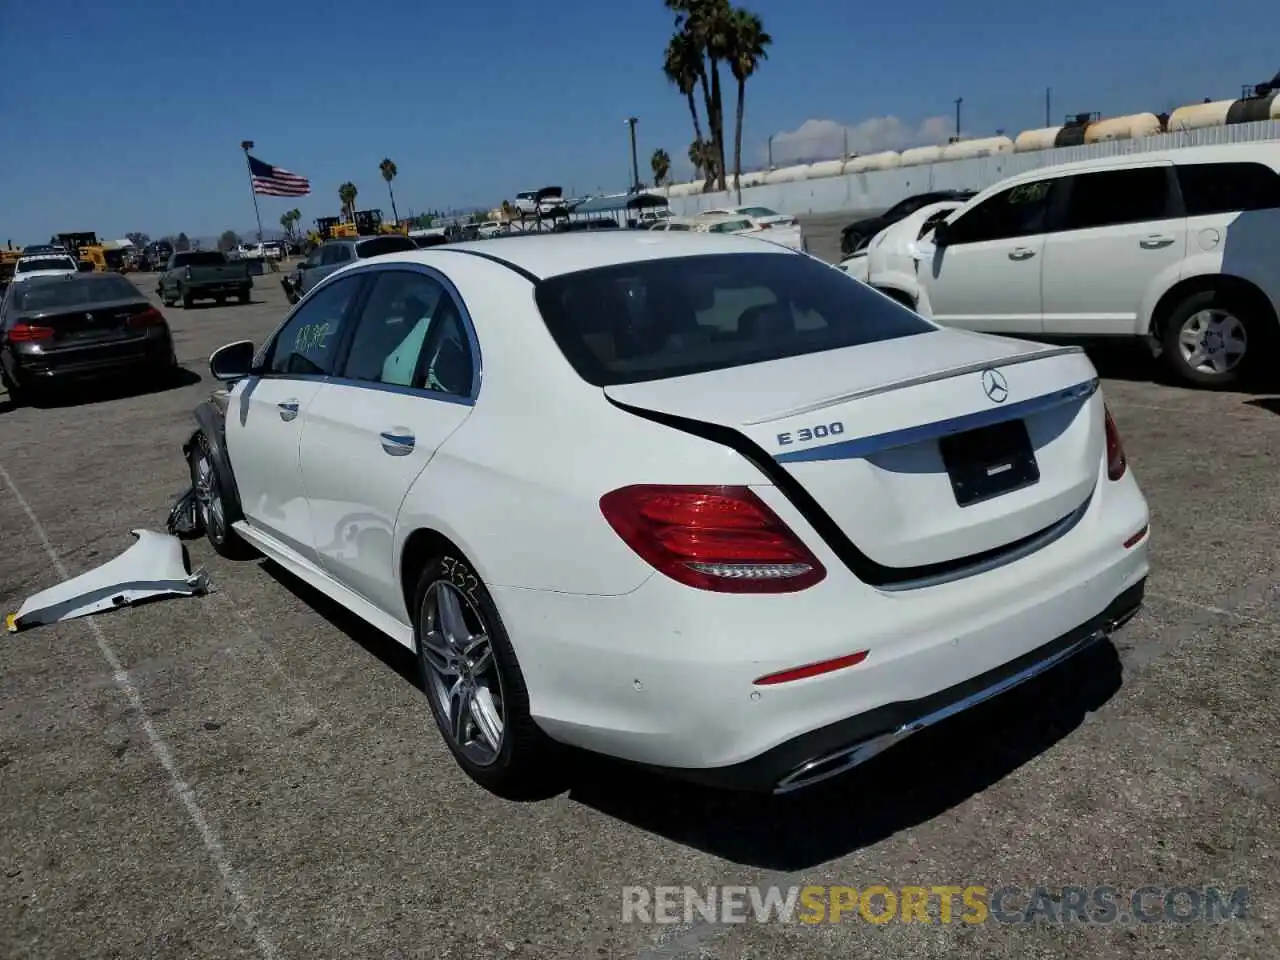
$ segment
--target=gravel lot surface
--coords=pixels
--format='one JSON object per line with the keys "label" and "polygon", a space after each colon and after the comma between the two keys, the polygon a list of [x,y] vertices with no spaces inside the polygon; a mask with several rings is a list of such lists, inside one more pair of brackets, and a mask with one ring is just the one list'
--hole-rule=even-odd
{"label": "gravel lot surface", "polygon": [[[1198,393],[1156,383],[1149,365],[1125,356],[1098,357],[1106,394],[1153,512],[1152,571],[1145,610],[1110,644],[973,713],[899,746],[857,774],[788,802],[717,795],[597,761],[581,762],[569,791],[544,802],[512,805],[489,796],[463,777],[438,738],[406,653],[267,562],[227,562],[194,540],[191,562],[210,571],[215,591],[18,634],[0,640],[0,957],[7,958],[550,958],[981,958],[1280,957],[1280,596],[1276,531],[1280,516],[1280,403],[1270,395]],[[11,408],[0,394],[0,611],[13,611],[27,595],[109,559],[131,545],[131,528],[162,529],[171,500],[187,485],[180,445],[193,427],[189,412],[213,387],[204,362],[218,344],[266,335],[286,310],[276,277],[257,278],[252,305],[167,310],[188,382],[160,392],[96,391],[41,409]],[[891,923],[650,925],[620,921],[624,885],[804,884],[899,885],[1250,887],[1245,921],[1100,925]]]}

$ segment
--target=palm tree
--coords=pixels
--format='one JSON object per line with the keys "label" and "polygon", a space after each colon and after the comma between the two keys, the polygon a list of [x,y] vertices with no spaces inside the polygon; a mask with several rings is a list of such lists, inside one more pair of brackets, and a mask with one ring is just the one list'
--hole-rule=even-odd
{"label": "palm tree", "polygon": [[340,185],[338,189],[338,193],[342,207],[343,214],[347,220],[354,220],[354,206],[358,193],[358,189],[354,183],[348,181]]}
{"label": "palm tree", "polygon": [[737,193],[737,201],[741,204],[741,187],[740,183],[742,138],[745,94],[745,84],[767,57],[766,47],[772,43],[772,38],[763,28],[762,20],[756,15],[741,8],[732,11],[729,66],[737,84],[737,103],[734,157],[735,161],[734,188]]}
{"label": "palm tree", "polygon": [[398,171],[395,163],[389,158],[384,158],[381,162],[379,168],[383,179],[387,182],[394,219],[398,226],[399,220],[392,187],[392,182],[397,175]]}
{"label": "palm tree", "polygon": [[714,171],[720,190],[727,191],[724,139],[722,94],[719,70],[719,63],[729,58],[732,46],[730,42],[731,33],[732,9],[728,0],[664,0],[667,9],[676,13],[676,33],[685,35],[698,53],[697,68],[707,110],[711,152],[715,167]]}
{"label": "palm tree", "polygon": [[654,182],[655,186],[661,186],[666,180],[670,171],[671,161],[670,157],[664,149],[659,148],[653,152],[650,162],[652,171],[654,175]]}
{"label": "palm tree", "polygon": [[710,192],[715,188],[716,166],[713,145],[707,140],[695,140],[689,146],[688,157],[695,169],[695,179],[706,177],[702,192]]}
{"label": "palm tree", "polygon": [[690,37],[683,33],[676,33],[670,40],[666,50],[663,70],[669,81],[675,85],[686,98],[692,121],[696,140],[701,141],[703,138],[698,110],[694,97],[694,93],[698,86],[702,60],[701,53],[695,46]]}

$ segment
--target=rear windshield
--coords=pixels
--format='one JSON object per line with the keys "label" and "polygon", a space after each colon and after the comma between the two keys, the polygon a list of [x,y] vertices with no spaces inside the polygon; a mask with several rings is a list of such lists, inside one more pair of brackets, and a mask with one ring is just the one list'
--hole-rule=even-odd
{"label": "rear windshield", "polygon": [[581,377],[597,386],[635,383],[757,363],[930,332],[935,328],[915,313],[890,301],[837,269],[801,254],[749,254],[712,255],[642,261],[561,275],[539,282],[535,299],[556,343]]}
{"label": "rear windshield", "polygon": [[196,266],[208,266],[223,265],[227,262],[224,254],[217,251],[206,251],[202,252],[186,252],[176,254],[175,267]]}
{"label": "rear windshield", "polygon": [[139,293],[132,283],[123,277],[95,275],[87,276],[76,275],[45,280],[35,278],[20,285],[22,289],[17,293],[16,309],[23,312],[69,308],[84,305],[105,303],[139,298]]}
{"label": "rear windshield", "polygon": [[405,236],[395,235],[390,235],[364,241],[357,245],[357,257],[366,258],[390,253],[416,250],[417,246],[413,240]]}
{"label": "rear windshield", "polygon": [[75,261],[68,257],[49,257],[17,261],[15,273],[26,273],[39,271],[60,270],[69,270],[74,271],[78,269]]}

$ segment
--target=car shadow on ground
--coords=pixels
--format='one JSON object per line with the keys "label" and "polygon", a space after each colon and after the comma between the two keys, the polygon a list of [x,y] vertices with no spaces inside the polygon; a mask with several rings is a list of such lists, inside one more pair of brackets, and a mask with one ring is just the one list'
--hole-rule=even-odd
{"label": "car shadow on ground", "polygon": [[261,565],[263,570],[282,586],[290,591],[352,640],[414,687],[420,689],[415,654],[379,631],[341,605],[268,558]]}
{"label": "car shadow on ground", "polygon": [[[86,405],[154,394],[187,387],[201,382],[202,378],[198,373],[180,366],[167,375],[158,377],[124,377],[59,385],[44,393],[36,395],[24,401],[24,405],[38,409],[52,409]],[[0,403],[0,413],[14,406],[5,394]]]}
{"label": "car shadow on ground", "polygon": [[[164,378],[124,378],[59,385],[53,390],[24,400],[22,405],[39,409],[51,409],[85,405],[160,393],[190,386],[201,382],[203,378],[199,374],[184,367],[180,367]],[[19,408],[0,387],[0,415]]]}
{"label": "car shadow on ground", "polygon": [[[1122,668],[1115,646],[1106,641],[991,701],[910,738],[851,773],[787,796],[727,792],[684,782],[609,758],[572,750],[564,760],[562,777],[548,787],[545,798],[568,791],[568,799],[638,828],[729,861],[758,868],[790,872],[813,868],[941,815],[989,787],[1065,738],[1121,688]],[[270,560],[262,569],[418,690],[416,656]]]}
{"label": "car shadow on ground", "polygon": [[[1177,378],[1159,358],[1153,356],[1141,341],[1126,341],[1117,343],[1104,343],[1092,342],[1081,344],[1097,370],[1100,378],[1140,383],[1149,383],[1187,391],[1197,391],[1198,388]],[[1280,384],[1276,377],[1267,372],[1255,375],[1247,381],[1232,385],[1231,391],[1251,394],[1276,392]]]}
{"label": "car shadow on ground", "polygon": [[1244,401],[1247,405],[1275,414],[1280,415],[1280,397],[1261,397]]}

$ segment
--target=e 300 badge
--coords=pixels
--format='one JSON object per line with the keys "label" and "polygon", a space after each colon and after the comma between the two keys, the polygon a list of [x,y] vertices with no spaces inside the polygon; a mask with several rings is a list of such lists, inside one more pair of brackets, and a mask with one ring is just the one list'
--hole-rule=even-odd
{"label": "e 300 badge", "polygon": [[819,424],[811,427],[801,428],[793,432],[781,433],[777,435],[777,441],[780,446],[790,445],[795,442],[805,442],[844,434],[844,426],[842,422],[834,422],[827,424]]}

